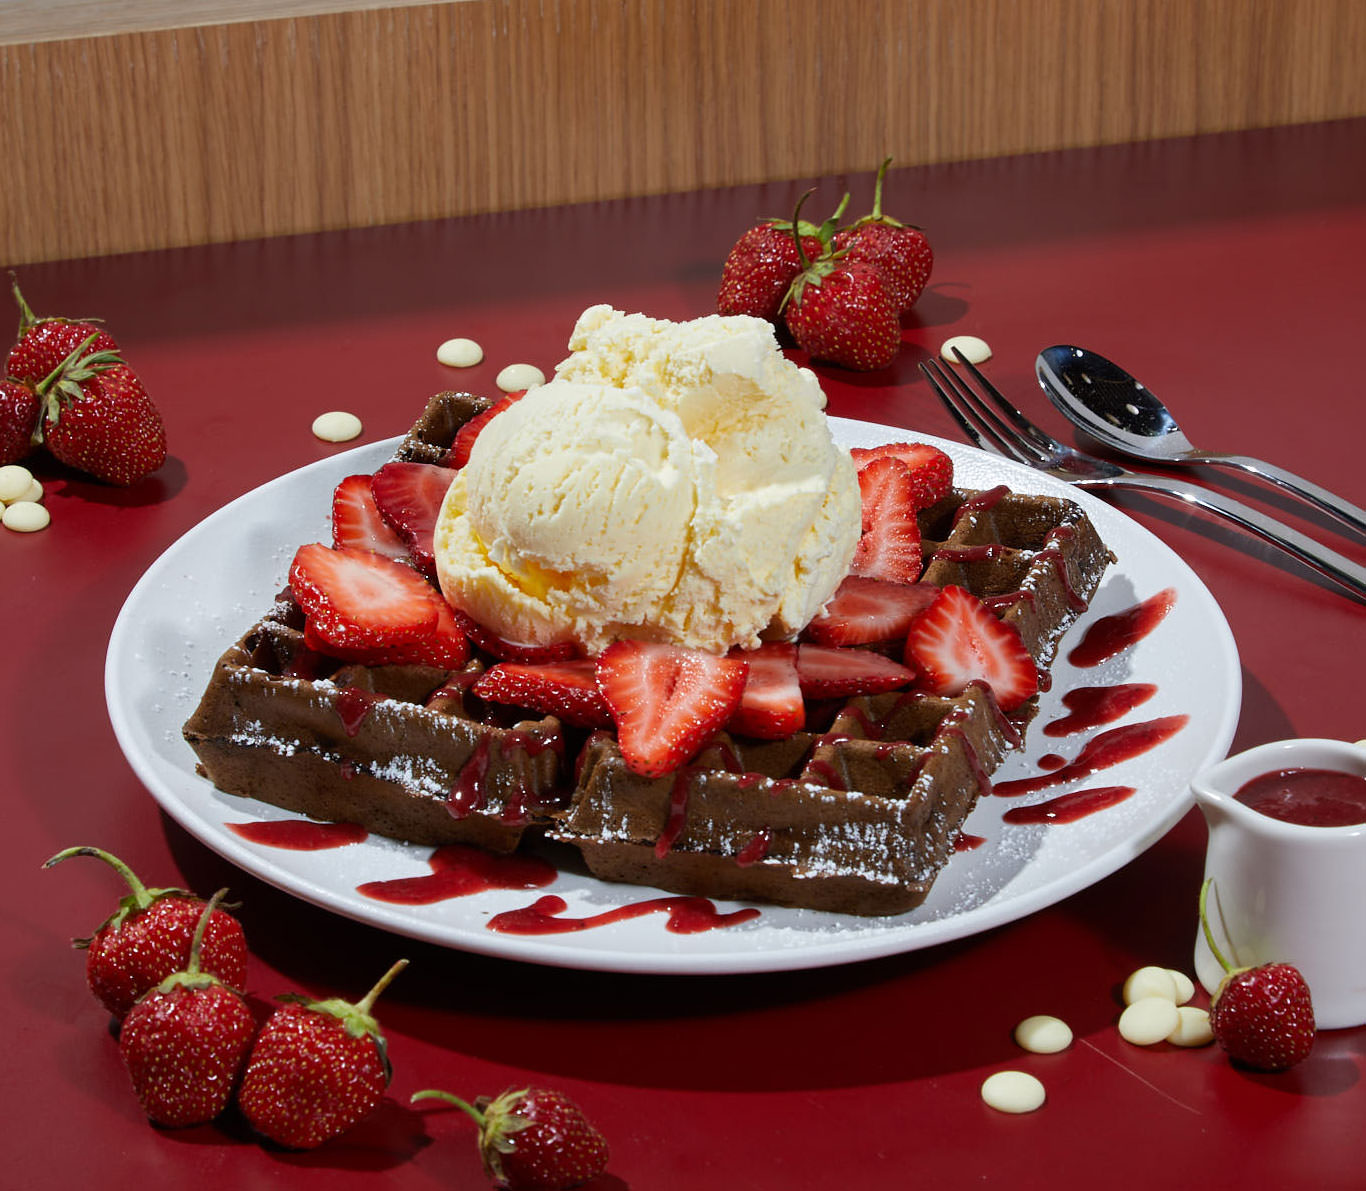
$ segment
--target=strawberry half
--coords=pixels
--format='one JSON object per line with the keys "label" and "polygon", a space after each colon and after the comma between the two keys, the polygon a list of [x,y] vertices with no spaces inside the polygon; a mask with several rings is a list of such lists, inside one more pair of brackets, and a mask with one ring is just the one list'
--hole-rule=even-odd
{"label": "strawberry half", "polygon": [[788,643],[766,643],[741,655],[748,663],[749,670],[739,704],[728,725],[731,731],[760,739],[783,739],[802,729],[805,722],[805,708],[796,665],[797,647]]}
{"label": "strawberry half", "polygon": [[390,558],[403,559],[408,557],[407,545],[381,516],[372,491],[371,476],[362,474],[345,477],[334,490],[332,508],[333,547],[369,550]]}
{"label": "strawberry half", "polygon": [[850,453],[856,467],[860,469],[876,460],[890,457],[901,460],[909,468],[912,497],[917,509],[927,508],[947,496],[952,489],[954,475],[952,459],[940,449],[924,443],[897,442],[870,448],[851,448]]}
{"label": "strawberry half", "polygon": [[475,440],[488,422],[525,396],[526,390],[517,390],[508,394],[488,409],[465,422],[458,431],[445,459],[445,466],[454,469],[462,468],[468,462],[470,451]]}
{"label": "strawberry half", "polygon": [[916,515],[918,507],[910,470],[904,462],[892,456],[884,456],[866,464],[857,472],[862,502],[862,534],[855,550],[850,568],[853,575],[899,583],[915,583],[919,578],[923,563],[920,531]]}
{"label": "strawberry half", "polygon": [[572,659],[564,661],[541,664],[512,662],[501,662],[489,668],[472,687],[473,693],[492,702],[516,706],[555,716],[567,723],[587,728],[603,728],[612,726],[612,715],[597,685],[596,664],[592,659]]}
{"label": "strawberry half", "polygon": [[307,615],[320,639],[340,649],[379,649],[411,643],[435,632],[439,614],[434,599],[435,593],[425,579],[406,564],[364,550],[331,548],[318,542],[299,547],[290,568],[289,583],[295,599]]}
{"label": "strawberry half", "polygon": [[799,684],[804,696],[811,699],[841,698],[861,694],[876,694],[909,685],[915,678],[915,670],[881,654],[866,650],[822,646],[803,643],[798,647],[796,665]]}
{"label": "strawberry half", "polygon": [[381,646],[352,642],[338,645],[322,637],[313,618],[305,618],[304,643],[312,651],[344,660],[371,666],[396,665],[424,665],[450,670],[460,669],[469,661],[470,641],[457,622],[453,611],[435,591],[431,589],[431,597],[436,613],[436,624],[430,633],[395,644]]}
{"label": "strawberry half", "polygon": [[371,478],[371,490],[380,515],[406,545],[414,564],[431,578],[435,576],[434,531],[445,495],[456,473],[453,469],[431,464],[407,462],[391,462],[380,468]]}
{"label": "strawberry half", "polygon": [[916,583],[904,584],[850,574],[843,580],[824,610],[807,625],[803,635],[809,641],[826,646],[850,646],[904,640],[915,620],[937,597],[939,589],[929,584]]}
{"label": "strawberry half", "polygon": [[597,659],[597,681],[615,722],[619,746],[629,769],[646,777],[657,777],[673,771],[692,758],[716,732],[725,726],[740,703],[749,666],[743,656],[720,656],[672,645],[625,640],[610,644]]}
{"label": "strawberry half", "polygon": [[961,587],[951,585],[944,588],[908,633],[905,658],[920,673],[919,686],[935,694],[959,695],[972,680],[986,682],[1002,710],[1009,711],[1021,705],[1038,691],[1038,669],[1015,629],[995,616],[977,597]]}

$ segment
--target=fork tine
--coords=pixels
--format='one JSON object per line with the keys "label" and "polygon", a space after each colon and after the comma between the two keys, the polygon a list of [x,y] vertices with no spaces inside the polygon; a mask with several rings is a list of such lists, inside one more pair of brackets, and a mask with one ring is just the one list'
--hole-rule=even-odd
{"label": "fork tine", "polygon": [[1026,444],[960,379],[933,359],[920,364],[920,369],[950,413],[973,441],[979,446],[1031,466],[1037,466],[1042,460],[1025,450]]}
{"label": "fork tine", "polygon": [[1060,447],[1059,442],[1043,431],[1007,400],[991,381],[955,346],[952,350],[960,363],[973,378],[982,392],[990,398],[1015,428],[1023,436],[1046,457],[1055,453]]}

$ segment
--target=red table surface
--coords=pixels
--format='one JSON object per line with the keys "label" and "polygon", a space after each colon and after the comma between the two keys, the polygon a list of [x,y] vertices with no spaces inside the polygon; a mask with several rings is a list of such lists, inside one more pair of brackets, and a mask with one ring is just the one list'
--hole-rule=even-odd
{"label": "red table surface", "polygon": [[[411,1091],[438,1085],[470,1096],[528,1082],[565,1087],[608,1134],[613,1158],[596,1188],[1054,1186],[1061,1176],[1103,1186],[1212,1185],[1347,1187],[1365,1183],[1363,1029],[1322,1034],[1306,1063],[1278,1077],[1234,1070],[1218,1050],[1138,1049],[1117,1037],[1118,985],[1139,964],[1189,967],[1206,829],[1195,811],[1127,868],[1045,911],[962,942],[850,966],[775,975],[664,977],[571,971],[479,957],[398,938],[300,902],[236,870],[161,814],[120,753],[106,716],[102,666],[112,623],[131,586],[158,554],[207,514],[259,483],[338,450],[310,436],[312,417],[334,407],[359,413],[369,442],[402,432],[431,392],[453,386],[491,394],[499,367],[518,360],[553,369],[580,310],[596,302],[678,319],[709,313],[728,244],[756,217],[788,211],[806,182],[745,188],[23,268],[24,293],[39,312],[104,315],[164,413],[172,457],[155,479],[119,492],[42,465],[53,524],[40,535],[3,534],[5,676],[0,760],[5,786],[3,1148],[10,1186],[69,1188],[101,1166],[105,1186],[470,1187],[485,1186],[465,1119],[408,1107]],[[832,413],[960,438],[915,367],[951,333],[979,333],[995,347],[990,375],[1036,416],[1069,437],[1032,380],[1035,352],[1056,341],[1089,345],[1129,367],[1173,405],[1196,443],[1269,458],[1365,502],[1361,329],[1366,323],[1366,120],[893,172],[888,209],[929,228],[938,255],[932,285],[904,327],[905,348],[891,370],[866,376],[823,369]],[[115,877],[91,860],[38,871],[61,846],[103,845],[155,883],[232,888],[254,952],[248,982],[262,1009],[280,991],[357,995],[400,953],[413,962],[380,1003],[397,1075],[381,1110],[342,1140],[305,1155],[260,1146],[234,1121],[169,1133],[144,1123],[70,937],[90,931],[113,905]],[[1235,749],[1290,736],[1366,737],[1361,690],[1366,611],[1268,550],[1173,505],[1135,496],[1122,505],[1187,559],[1224,608],[1241,652],[1245,693]],[[982,1078],[1005,1066],[1036,1072],[1049,1089],[1046,1107],[1027,1117],[996,1114],[978,1098]],[[1014,1023],[1035,1011],[1066,1018],[1078,1040],[1059,1056],[1027,1056],[1011,1042]],[[435,362],[436,344],[459,334],[483,343],[486,362],[459,373]],[[872,176],[820,179],[810,210],[832,206],[846,185],[866,209]],[[1366,545],[1332,537],[1345,552],[1366,560]]]}

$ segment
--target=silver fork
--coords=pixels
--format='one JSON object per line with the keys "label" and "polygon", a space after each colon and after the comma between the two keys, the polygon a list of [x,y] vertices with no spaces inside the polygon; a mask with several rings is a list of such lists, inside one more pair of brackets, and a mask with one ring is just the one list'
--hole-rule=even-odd
{"label": "silver fork", "polygon": [[979,446],[1082,488],[1133,488],[1168,497],[1222,516],[1341,585],[1357,600],[1366,603],[1366,568],[1266,514],[1219,493],[1182,480],[1143,474],[1080,451],[1057,440],[1029,420],[1005,398],[976,366],[955,349],[955,354],[976,388],[961,375],[932,359],[919,365],[934,390],[970,439]]}

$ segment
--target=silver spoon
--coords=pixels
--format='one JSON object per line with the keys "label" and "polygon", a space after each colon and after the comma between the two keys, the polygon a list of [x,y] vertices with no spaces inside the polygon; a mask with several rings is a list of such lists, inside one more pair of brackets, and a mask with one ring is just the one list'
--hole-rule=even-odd
{"label": "silver spoon", "polygon": [[1247,456],[1203,451],[1193,446],[1165,405],[1136,379],[1104,357],[1076,346],[1058,345],[1043,349],[1036,361],[1036,374],[1050,400],[1068,419],[1102,443],[1127,456],[1166,465],[1212,464],[1246,471],[1301,497],[1366,537],[1366,511],[1302,477],[1267,462]]}

